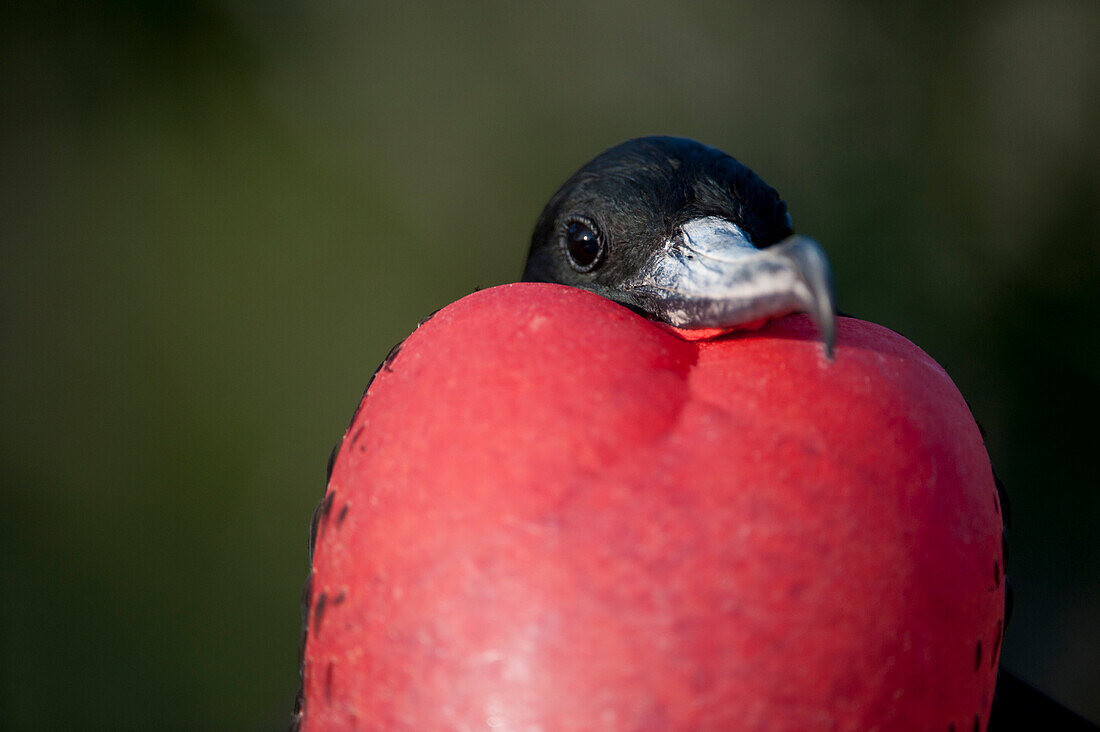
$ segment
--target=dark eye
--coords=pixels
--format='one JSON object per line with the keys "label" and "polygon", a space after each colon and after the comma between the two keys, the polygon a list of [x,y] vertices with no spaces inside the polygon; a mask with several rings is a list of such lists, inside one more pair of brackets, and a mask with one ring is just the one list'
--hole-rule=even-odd
{"label": "dark eye", "polygon": [[586,219],[578,218],[571,218],[566,221],[562,235],[562,243],[572,266],[579,271],[586,272],[595,269],[601,261],[603,253],[603,244],[595,225]]}

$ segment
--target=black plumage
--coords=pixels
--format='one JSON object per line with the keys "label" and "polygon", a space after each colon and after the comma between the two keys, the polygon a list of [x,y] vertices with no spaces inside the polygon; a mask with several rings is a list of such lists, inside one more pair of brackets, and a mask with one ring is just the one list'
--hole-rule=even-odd
{"label": "black plumage", "polygon": [[[794,233],[786,205],[777,192],[747,167],[725,153],[688,139],[672,137],[648,137],[627,141],[604,152],[575,172],[550,199],[536,222],[523,280],[555,282],[591,290],[614,299],[620,283],[631,275],[664,239],[690,220],[711,216],[725,218],[741,228],[755,246],[765,249]],[[559,240],[564,226],[573,217],[586,218],[598,226],[608,248],[606,266],[590,273],[578,273],[561,255]]]}

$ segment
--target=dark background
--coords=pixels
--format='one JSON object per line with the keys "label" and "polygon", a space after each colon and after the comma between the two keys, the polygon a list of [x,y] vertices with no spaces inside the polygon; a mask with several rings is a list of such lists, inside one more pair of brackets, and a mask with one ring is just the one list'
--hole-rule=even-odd
{"label": "dark background", "polygon": [[0,436],[2,611],[0,725],[16,728],[280,728],[286,725],[297,683],[298,599],[305,573],[307,520],[322,491],[325,462],[375,365],[424,315],[474,289],[516,279],[539,207],[572,170],[607,146],[640,134],[676,133],[714,144],[748,163],[786,197],[798,231],[816,236],[832,255],[843,309],[905,333],[947,367],[987,430],[990,453],[1013,496],[1011,572],[1019,599],[1003,655],[1008,665],[1093,718],[1100,718],[1100,500],[1095,467],[1100,431],[1100,4],[1094,0],[993,3],[751,2],[662,5],[648,2],[445,5],[441,4],[180,2],[3,2],[0,12]]}

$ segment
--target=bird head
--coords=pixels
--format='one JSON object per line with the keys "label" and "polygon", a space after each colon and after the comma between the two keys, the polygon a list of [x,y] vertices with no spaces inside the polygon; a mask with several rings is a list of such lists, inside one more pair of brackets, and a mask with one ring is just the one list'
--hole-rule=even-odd
{"label": "bird head", "polygon": [[810,238],[795,235],[785,203],[774,190],[743,164],[717,149],[684,138],[647,137],[627,141],[600,154],[571,176],[547,203],[536,224],[523,280],[553,282],[588,290],[627,306],[651,319],[685,329],[719,328],[724,330],[749,327],[795,312],[807,312],[817,325],[827,352],[832,353],[835,301],[829,263],[821,247]]}

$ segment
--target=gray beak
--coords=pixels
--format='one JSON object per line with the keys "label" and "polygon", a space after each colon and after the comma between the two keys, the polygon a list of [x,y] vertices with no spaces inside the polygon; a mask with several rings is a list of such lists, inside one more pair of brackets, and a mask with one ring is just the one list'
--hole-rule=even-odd
{"label": "gray beak", "polygon": [[655,319],[680,328],[734,328],[799,312],[808,313],[818,328],[827,356],[832,358],[835,335],[835,297],[830,266],[822,248],[812,239],[795,235],[764,250],[755,248],[738,226],[717,216],[688,221],[678,234],[668,239],[626,284],[624,293],[632,303]]}

